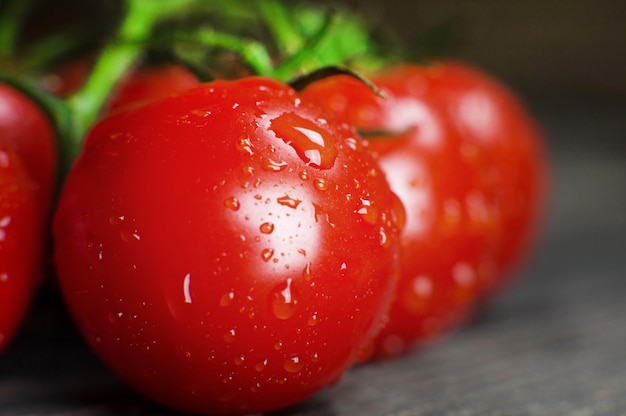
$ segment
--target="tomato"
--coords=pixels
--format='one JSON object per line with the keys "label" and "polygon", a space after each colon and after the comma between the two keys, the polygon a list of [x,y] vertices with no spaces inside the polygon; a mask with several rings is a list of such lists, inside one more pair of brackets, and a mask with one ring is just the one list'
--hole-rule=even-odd
{"label": "tomato", "polygon": [[[373,82],[387,95],[386,99],[380,98],[361,82],[347,76],[327,78],[308,87],[303,93],[304,97],[321,105],[341,119],[350,123],[371,136],[367,147],[376,155],[394,191],[405,205],[406,225],[402,235],[401,276],[387,326],[376,339],[371,351],[372,357],[385,357],[397,355],[415,346],[428,342],[469,319],[484,295],[500,281],[512,258],[519,256],[537,214],[541,159],[537,150],[540,142],[533,123],[513,97],[485,76],[477,78],[476,73],[453,64],[443,63],[427,67],[406,65],[389,69],[372,77]],[[475,76],[460,80],[455,73],[464,71]]]}
{"label": "tomato", "polygon": [[[199,84],[199,80],[192,72],[182,65],[173,63],[149,64],[143,63],[132,70],[124,77],[119,80],[106,103],[103,112],[107,114],[117,111],[129,105],[133,105],[186,90]],[[75,60],[57,69],[55,73],[47,75],[42,81],[43,88],[47,91],[60,97],[67,97],[79,90],[91,69],[93,58],[88,55]]]}
{"label": "tomato", "polygon": [[107,107],[107,112],[113,112],[129,105],[136,105],[142,102],[162,97],[174,93],[183,91],[199,84],[197,77],[191,72],[183,66],[176,64],[162,64],[160,65],[145,65],[141,66],[127,76],[114,91]]}
{"label": "tomato", "polygon": [[349,125],[333,122],[317,107],[304,102],[293,89],[276,81],[255,77],[232,81],[218,81],[114,114],[94,127],[66,181],[54,219],[55,264],[65,301],[90,345],[119,376],[151,399],[181,411],[221,414],[264,412],[290,405],[335,382],[354,363],[366,342],[382,327],[398,273],[398,230],[402,221],[402,207],[375,161],[363,148],[361,141]]}
{"label": "tomato", "polygon": [[46,210],[50,209],[52,197],[56,189],[57,151],[54,129],[44,112],[37,107],[35,103],[9,85],[0,83],[0,140],[17,154],[37,187],[40,198],[40,206]]}
{"label": "tomato", "polygon": [[32,297],[42,277],[48,239],[46,231],[51,203],[56,184],[56,148],[53,130],[46,116],[33,102],[10,86],[5,84],[0,84],[0,350],[4,350],[13,337],[31,303]]}
{"label": "tomato", "polygon": [[7,347],[18,329],[31,302],[32,296],[39,280],[43,243],[44,241],[41,210],[39,203],[37,186],[30,178],[20,158],[12,151],[11,147],[0,141],[0,352]]}
{"label": "tomato", "polygon": [[[451,120],[467,142],[484,149],[491,156],[490,167],[497,188],[499,205],[506,230],[498,260],[498,280],[486,283],[485,291],[492,293],[501,287],[527,257],[537,237],[545,205],[546,191],[549,176],[545,140],[540,127],[518,97],[504,84],[485,72],[461,62],[445,62],[430,69],[426,77],[433,95],[446,108]],[[391,78],[397,75],[389,74]]]}

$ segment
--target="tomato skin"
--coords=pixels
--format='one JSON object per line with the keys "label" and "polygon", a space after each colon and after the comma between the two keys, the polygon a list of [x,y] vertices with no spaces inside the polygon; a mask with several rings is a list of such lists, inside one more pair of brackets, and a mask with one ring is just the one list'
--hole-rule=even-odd
{"label": "tomato skin", "polygon": [[538,235],[546,202],[546,192],[549,181],[548,157],[543,131],[518,97],[504,84],[492,76],[466,63],[450,61],[434,66],[429,72],[430,89],[439,101],[446,107],[451,120],[467,141],[484,149],[491,157],[491,162],[498,193],[499,204],[506,229],[498,261],[498,279],[487,284],[484,289],[488,293],[495,293],[502,287],[527,258]]}
{"label": "tomato skin", "polygon": [[301,101],[296,92],[281,83],[261,78],[247,78],[235,82],[217,81],[107,118],[94,128],[65,184],[54,220],[55,259],[61,288],[70,310],[89,343],[120,377],[150,398],[175,409],[195,413],[230,414],[265,412],[290,405],[335,382],[355,361],[364,344],[381,328],[397,278],[399,202],[389,189],[382,172],[347,125],[331,123],[320,109]]}
{"label": "tomato skin", "polygon": [[53,130],[46,116],[32,101],[9,85],[0,83],[0,351],[4,350],[13,338],[29,307],[34,293],[42,279],[48,240],[47,229],[53,194],[56,189],[56,159],[57,153]]}
{"label": "tomato skin", "polygon": [[20,158],[13,152],[12,148],[0,141],[0,351],[4,351],[11,342],[23,319],[31,303],[31,299],[40,277],[40,269],[44,243],[43,222],[36,184],[31,180]]}
{"label": "tomato skin", "polygon": [[111,99],[107,106],[106,112],[109,113],[117,111],[129,105],[138,105],[146,101],[163,97],[173,93],[181,92],[198,85],[199,81],[196,76],[183,66],[176,64],[163,64],[151,66],[149,65],[144,65],[131,72],[125,79],[121,80],[120,84],[112,95]]}
{"label": "tomato skin", "polygon": [[47,212],[51,207],[51,201],[56,188],[56,178],[58,152],[55,137],[55,133],[49,120],[43,111],[39,109],[35,103],[9,85],[0,83],[0,140],[14,151],[18,155],[38,189],[40,197],[40,206]]}
{"label": "tomato skin", "polygon": [[[377,157],[392,187],[405,206],[407,219],[402,235],[401,276],[387,326],[381,332],[372,346],[371,356],[381,358],[401,354],[415,346],[428,342],[469,319],[477,305],[503,281],[513,259],[522,255],[539,212],[543,163],[539,150],[541,142],[534,124],[515,99],[494,82],[459,64],[441,63],[432,66],[402,65],[372,76],[372,80],[389,98],[383,99],[375,95],[362,83],[350,77],[333,77],[314,84],[303,91],[303,97],[319,104],[364,132],[378,132],[379,137],[369,140],[368,147]],[[470,129],[466,118],[461,117],[459,110],[464,95],[477,92],[491,101],[491,128],[484,131]],[[462,89],[459,85],[458,72],[466,73]],[[526,202],[520,210],[519,201]],[[389,132],[387,137],[379,132]]]}

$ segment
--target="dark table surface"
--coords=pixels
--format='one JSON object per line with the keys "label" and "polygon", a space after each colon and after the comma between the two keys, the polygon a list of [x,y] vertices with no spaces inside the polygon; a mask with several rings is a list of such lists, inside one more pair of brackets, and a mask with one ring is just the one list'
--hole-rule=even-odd
{"label": "dark table surface", "polygon": [[[341,415],[412,416],[440,415],[469,416],[563,415],[570,416],[626,416],[626,99],[548,99],[530,100],[530,106],[548,132],[553,171],[552,197],[545,231],[534,256],[514,286],[494,303],[474,324],[451,335],[435,346],[395,360],[360,366],[350,371],[338,385],[293,408],[280,412],[281,416],[337,416]],[[143,400],[114,378],[83,343],[65,314],[53,289],[43,288],[17,339],[0,359],[0,415],[165,415],[170,413]]]}

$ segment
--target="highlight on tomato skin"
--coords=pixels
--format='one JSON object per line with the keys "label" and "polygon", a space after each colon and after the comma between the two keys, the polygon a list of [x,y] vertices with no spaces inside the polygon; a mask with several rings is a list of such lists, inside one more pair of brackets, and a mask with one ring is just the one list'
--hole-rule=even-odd
{"label": "highlight on tomato skin", "polygon": [[[405,205],[407,221],[401,237],[401,275],[388,323],[370,347],[370,358],[383,358],[401,354],[441,336],[470,319],[478,305],[487,300],[509,277],[513,263],[525,255],[534,232],[543,202],[541,198],[545,165],[541,152],[542,141],[534,123],[514,97],[487,77],[461,65],[444,62],[426,66],[408,64],[391,67],[369,77],[387,98],[374,94],[369,87],[354,78],[345,76],[330,77],[310,85],[302,93],[304,97],[321,105],[340,119],[352,124],[368,137],[368,149],[376,155],[394,191]],[[480,111],[486,104],[491,112],[467,115],[467,110]],[[467,101],[477,97],[483,99],[483,107]],[[471,129],[482,122],[484,129]]]}
{"label": "highlight on tomato skin", "polygon": [[96,124],[67,179],[54,219],[55,264],[64,298],[86,340],[115,373],[148,398],[171,408],[192,413],[236,414],[272,411],[293,404],[336,382],[354,364],[364,347],[383,325],[397,279],[399,243],[402,209],[375,160],[366,152],[360,139],[349,125],[334,122],[323,110],[305,101],[287,85],[265,78],[247,78],[232,82],[218,81],[115,114]]}

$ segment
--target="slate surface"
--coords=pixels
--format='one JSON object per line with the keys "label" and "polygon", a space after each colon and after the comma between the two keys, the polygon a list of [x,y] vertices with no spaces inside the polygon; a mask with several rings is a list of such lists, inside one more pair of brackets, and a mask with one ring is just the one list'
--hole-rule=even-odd
{"label": "slate surface", "polygon": [[[574,416],[626,416],[626,100],[598,100],[581,101],[545,100],[531,101],[531,107],[549,134],[554,180],[546,231],[531,263],[525,268],[519,281],[471,326],[451,335],[436,346],[393,361],[360,366],[348,373],[338,385],[293,408],[280,412],[280,416],[428,416],[432,415],[471,416],[561,415]],[[54,290],[47,288],[42,291],[23,329],[13,345],[0,359],[0,415],[168,415],[167,411],[144,401],[110,375],[83,343],[64,314]]]}

